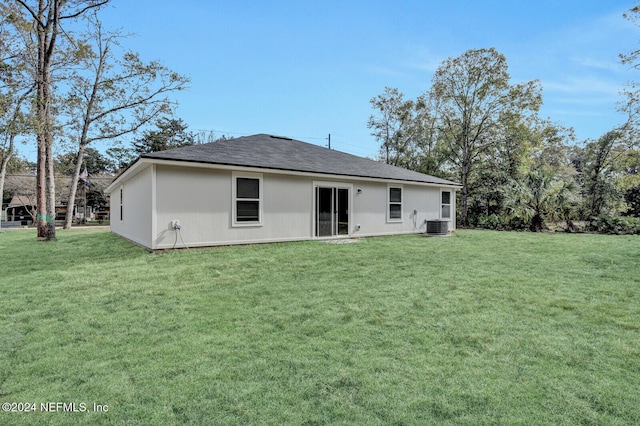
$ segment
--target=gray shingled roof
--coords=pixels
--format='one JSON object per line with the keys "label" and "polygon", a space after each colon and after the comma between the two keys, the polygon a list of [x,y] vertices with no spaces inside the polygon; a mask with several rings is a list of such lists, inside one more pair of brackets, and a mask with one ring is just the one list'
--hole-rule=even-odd
{"label": "gray shingled roof", "polygon": [[143,158],[238,166],[255,167],[276,170],[281,170],[396,180],[452,185],[460,185],[454,182],[394,166],[292,139],[261,134],[249,136],[151,153],[142,155]]}

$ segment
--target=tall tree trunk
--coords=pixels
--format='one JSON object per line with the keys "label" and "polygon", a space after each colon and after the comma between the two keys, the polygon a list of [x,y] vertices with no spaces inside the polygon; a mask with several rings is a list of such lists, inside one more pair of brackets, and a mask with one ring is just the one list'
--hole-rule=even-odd
{"label": "tall tree trunk", "polygon": [[[67,211],[67,215],[65,220],[64,229],[70,229],[72,224],[73,217],[70,213],[69,209],[73,210],[77,193],[78,181],[83,160],[86,145],[90,142],[87,139],[90,126],[92,122],[92,117],[94,110],[95,100],[99,90],[99,85],[102,78],[108,51],[108,45],[103,47],[101,38],[100,40],[99,63],[96,72],[89,101],[83,119],[83,126],[79,144],[78,152],[76,158],[74,171],[71,182]],[[85,211],[86,209],[86,196],[85,198]]]}
{"label": "tall tree trunk", "polygon": [[[46,129],[46,102],[47,104],[45,85],[46,74],[43,72],[46,68],[45,62],[46,50],[46,34],[44,26],[38,25],[38,61],[36,73],[37,85],[36,113],[37,123],[37,154],[36,177],[36,216],[37,238],[46,239],[47,235],[47,219],[46,221],[47,207],[46,176],[46,158],[47,154],[45,133]],[[40,6],[42,9],[42,0]]]}
{"label": "tall tree trunk", "polygon": [[39,128],[37,134],[38,153],[37,158],[37,236],[45,241],[55,240],[55,186],[53,170],[53,152],[52,148],[53,136],[51,110],[51,63],[55,45],[59,15],[59,2],[55,0],[51,3],[40,0],[35,24],[37,28],[38,42],[38,61],[36,73],[37,87],[37,119]]}
{"label": "tall tree trunk", "polygon": [[467,145],[465,144],[462,162],[461,167],[461,181],[462,187],[461,192],[460,219],[462,226],[468,226],[468,203],[469,191],[468,182],[471,166],[471,162],[469,150]]}
{"label": "tall tree trunk", "polygon": [[55,176],[53,152],[53,123],[51,111],[51,95],[50,91],[51,85],[51,76],[49,66],[46,70],[45,87],[46,99],[50,100],[46,103],[45,117],[46,123],[44,131],[45,136],[46,156],[46,174],[47,210],[46,215],[47,219],[45,241],[54,240],[56,236],[55,223],[56,213],[55,209],[56,205],[55,186]]}
{"label": "tall tree trunk", "polygon": [[460,204],[460,221],[462,226],[467,226],[468,202],[468,195],[469,193],[467,181],[467,174],[463,172],[462,179],[462,184]]}
{"label": "tall tree trunk", "polygon": [[3,190],[4,192],[4,184],[6,176],[7,165],[13,154],[11,151],[7,151],[3,157],[0,166],[0,226],[2,222],[2,209],[1,204],[4,197]]}
{"label": "tall tree trunk", "polygon": [[[51,64],[55,54],[56,41],[61,20],[78,18],[90,10],[99,8],[109,2],[109,0],[99,0],[71,2],[67,0],[38,0],[37,11],[26,0],[16,0],[33,18],[37,34],[38,60],[35,73],[37,91],[36,108],[38,156],[37,161],[37,227],[38,237],[47,241],[55,239],[55,189],[53,147],[53,123],[51,107]],[[65,15],[61,15],[61,11],[66,5],[76,9]]]}
{"label": "tall tree trunk", "polygon": [[42,138],[38,134],[38,146],[36,172],[36,220],[37,234],[38,238],[45,238],[47,230],[46,211],[47,202],[46,191],[46,149],[43,143],[39,140]]}
{"label": "tall tree trunk", "polygon": [[79,149],[76,158],[74,172],[72,177],[71,182],[68,205],[67,206],[67,214],[64,225],[64,229],[70,229],[72,224],[73,216],[73,211],[77,194],[78,182],[82,165],[84,155],[85,147],[84,145],[79,145]]}
{"label": "tall tree trunk", "polygon": [[46,148],[47,184],[47,219],[45,241],[55,240],[56,236],[55,221],[56,215],[55,206],[56,208],[55,180],[53,152],[52,146],[53,141],[49,138]]}

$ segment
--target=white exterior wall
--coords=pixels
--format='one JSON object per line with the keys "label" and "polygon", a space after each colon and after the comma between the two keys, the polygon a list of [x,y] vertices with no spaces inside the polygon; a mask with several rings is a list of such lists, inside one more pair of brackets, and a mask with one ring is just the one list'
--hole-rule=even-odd
{"label": "white exterior wall", "polygon": [[[110,223],[111,231],[130,240],[143,246],[151,248],[152,244],[153,214],[152,216],[154,185],[153,173],[154,167],[152,166],[145,169],[125,182],[115,187],[110,196],[110,204],[111,218]],[[121,187],[123,196],[122,205],[123,209],[121,221],[120,214],[120,191]]]}
{"label": "white exterior wall", "polygon": [[[128,177],[111,188],[111,231],[150,249],[165,249],[175,247],[189,247],[315,239],[315,185],[349,188],[349,236],[357,237],[425,232],[426,228],[425,220],[440,219],[441,209],[441,190],[449,190],[452,194],[450,231],[455,229],[455,189],[426,185],[353,178],[344,178],[265,172],[253,169],[247,172],[262,178],[262,220],[260,225],[233,225],[232,203],[233,174],[244,174],[242,170],[160,164],[151,164],[133,177]],[[388,220],[388,185],[402,187],[402,220]],[[124,188],[123,221],[119,220],[120,198],[119,186]],[[179,220],[181,228],[178,232],[171,225],[174,220]]]}
{"label": "white exterior wall", "polygon": [[[440,219],[440,194],[441,188],[428,186],[403,183],[369,182],[361,182],[354,185],[354,214],[355,226],[360,225],[359,229],[353,236],[366,236],[400,234],[426,231],[426,220]],[[387,216],[388,202],[388,186],[402,187],[402,220],[389,220]],[[455,230],[454,218],[449,220],[449,230]],[[453,199],[455,194],[451,188]],[[363,192],[357,193],[358,188]]]}
{"label": "white exterior wall", "polygon": [[[402,222],[387,222],[388,194],[388,183],[343,179],[337,180],[271,173],[257,173],[263,178],[262,223],[258,225],[233,226],[232,200],[233,170],[219,170],[156,165],[156,229],[152,248],[157,249],[188,246],[202,246],[301,240],[315,238],[314,208],[315,184],[351,187],[349,215],[350,221],[349,228],[351,237],[424,232],[426,228],[425,219],[440,219],[440,188],[421,185],[397,184],[403,188],[403,203]],[[180,221],[181,228],[179,233],[170,226],[173,220]],[[453,218],[448,229],[454,229]],[[363,192],[356,194],[359,187]]]}
{"label": "white exterior wall", "polygon": [[[188,246],[200,246],[221,245],[270,241],[286,241],[308,239],[311,234],[312,193],[310,180],[298,177],[263,173],[262,178],[263,190],[262,209],[263,217],[261,225],[233,226],[232,213],[232,171],[164,166],[157,166],[157,184],[156,207],[157,229],[153,248],[165,248]],[[171,226],[171,220],[179,220],[181,227],[179,235]]]}

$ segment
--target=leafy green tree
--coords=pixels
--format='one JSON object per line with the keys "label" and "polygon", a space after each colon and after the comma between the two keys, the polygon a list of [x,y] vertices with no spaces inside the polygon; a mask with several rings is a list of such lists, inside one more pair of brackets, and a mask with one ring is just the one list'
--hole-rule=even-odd
{"label": "leafy green tree", "polygon": [[130,148],[125,147],[120,144],[116,144],[106,150],[106,155],[114,165],[114,173],[128,166],[136,158],[136,154],[134,150]]}
{"label": "leafy green tree", "polygon": [[20,156],[19,153],[15,153],[9,161],[7,167],[7,173],[16,174],[16,173],[23,174],[28,174],[32,173],[35,169],[35,163],[32,162],[25,158]]}
{"label": "leafy green tree", "polygon": [[584,196],[589,220],[593,220],[605,212],[611,212],[616,210],[615,207],[621,199],[621,194],[615,189],[614,176],[616,169],[615,161],[618,156],[613,154],[621,143],[622,133],[618,130],[614,130],[606,133],[597,140],[587,142],[584,149],[582,169],[582,179],[584,186]]}
{"label": "leafy green tree", "polygon": [[625,200],[628,207],[627,214],[640,218],[640,184],[628,189],[625,193]]}
{"label": "leafy green tree", "polygon": [[[82,168],[86,167],[88,174],[104,174],[113,173],[116,168],[114,162],[94,148],[88,147],[84,151],[83,159],[81,162]],[[77,155],[74,151],[69,153],[58,155],[56,162],[56,171],[61,174],[73,177],[74,178],[77,160]]]}
{"label": "leafy green tree", "polygon": [[372,130],[371,135],[375,137],[380,145],[380,159],[386,163],[433,175],[442,175],[440,168],[442,161],[442,157],[437,149],[437,131],[431,101],[427,94],[420,96],[415,100],[405,100],[403,94],[396,88],[385,87],[384,92],[370,100],[371,105],[376,113],[370,116],[368,122],[368,128]]}
{"label": "leafy green tree", "polygon": [[542,168],[527,173],[520,180],[514,181],[510,188],[505,191],[505,205],[509,212],[509,216],[523,221],[530,230],[536,232],[546,229],[548,221],[564,220],[570,229],[573,228],[573,222],[577,206],[576,188],[573,182],[568,182],[558,179]]}
{"label": "leafy green tree", "polygon": [[137,154],[142,154],[167,150],[185,146],[194,145],[197,137],[194,133],[187,131],[188,126],[180,119],[164,117],[156,121],[157,130],[146,130],[141,137],[136,139],[133,143],[133,148]]}
{"label": "leafy green tree", "polygon": [[462,187],[460,194],[460,221],[462,225],[467,225],[470,195],[473,182],[480,167],[492,158],[496,147],[504,141],[500,136],[508,122],[513,122],[515,116],[521,121],[528,115],[536,115],[541,103],[541,89],[537,81],[514,85],[510,84],[506,58],[494,49],[467,50],[462,56],[445,60],[434,74],[432,87],[429,94],[435,108],[434,114],[438,122],[439,139],[448,160],[454,168]]}
{"label": "leafy green tree", "polygon": [[519,117],[506,115],[503,120],[504,126],[500,127],[495,137],[500,141],[488,153],[482,162],[478,163],[474,179],[469,182],[469,208],[470,224],[475,225],[478,220],[482,220],[483,216],[504,215],[504,188],[510,185],[512,181],[519,179],[522,174],[530,168],[530,159],[532,150],[539,140],[536,130],[532,128],[532,124],[522,121]]}
{"label": "leafy green tree", "polygon": [[573,136],[573,131],[560,125],[533,117],[525,122],[514,116],[512,121],[505,120],[505,125],[499,134],[501,142],[496,144],[492,152],[485,161],[478,166],[478,170],[470,188],[470,220],[471,226],[491,215],[501,217],[505,223],[509,212],[505,205],[505,193],[512,185],[514,181],[520,181],[532,170],[543,170],[556,179],[575,185],[575,170],[567,155]]}
{"label": "leafy green tree", "polygon": [[571,162],[569,157],[570,149],[574,146],[575,138],[574,130],[571,128],[567,128],[560,124],[547,121],[538,122],[534,129],[536,141],[532,146],[529,155],[531,159],[527,163],[529,169],[543,168],[553,175],[560,176],[573,176],[575,173],[575,167]]}
{"label": "leafy green tree", "polygon": [[388,164],[404,167],[415,157],[415,138],[413,133],[416,113],[415,102],[411,100],[405,100],[404,95],[395,88],[385,87],[384,93],[369,100],[372,106],[378,113],[378,115],[371,115],[368,122],[368,128],[372,129],[372,134],[381,145],[380,152],[381,159]]}
{"label": "leafy green tree", "polygon": [[[640,217],[640,198],[638,194],[640,190],[640,174],[638,170],[640,165],[640,85],[637,81],[630,81],[622,92],[623,100],[619,104],[618,110],[627,115],[627,121],[622,128],[625,142],[611,149],[619,153],[613,157],[620,157],[619,174],[615,187],[624,197],[628,209],[627,213]],[[619,55],[621,62],[637,70],[640,69],[640,49],[633,49],[630,53]],[[640,5],[636,5],[622,15],[636,25],[640,27]]]}

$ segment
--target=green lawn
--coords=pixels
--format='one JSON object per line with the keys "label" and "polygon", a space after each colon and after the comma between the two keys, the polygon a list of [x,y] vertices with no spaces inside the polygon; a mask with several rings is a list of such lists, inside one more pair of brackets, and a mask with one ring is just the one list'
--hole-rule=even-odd
{"label": "green lawn", "polygon": [[[640,424],[640,237],[460,231],[451,238],[425,238],[415,235],[366,239],[354,244],[326,244],[317,241],[149,253],[103,230],[59,231],[56,243],[37,242],[33,230],[0,233],[0,402],[36,403],[36,413],[0,412],[0,424],[429,424]],[[87,413],[41,412],[41,402],[85,403]],[[108,412],[93,412],[93,404],[108,405]]]}

